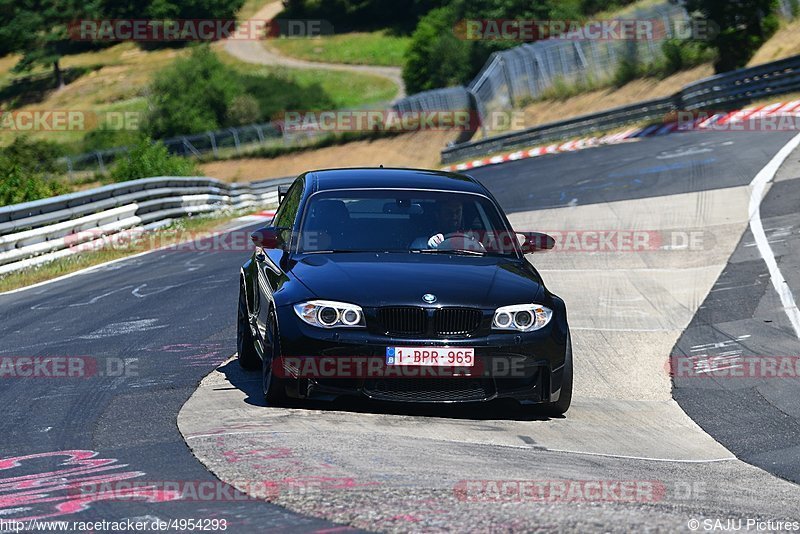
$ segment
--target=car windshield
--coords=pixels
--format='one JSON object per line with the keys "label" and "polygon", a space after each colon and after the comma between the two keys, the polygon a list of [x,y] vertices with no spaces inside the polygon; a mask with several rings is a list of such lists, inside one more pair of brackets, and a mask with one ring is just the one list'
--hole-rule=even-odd
{"label": "car windshield", "polygon": [[440,253],[467,255],[516,255],[516,250],[512,240],[517,237],[509,232],[495,204],[487,197],[475,194],[448,192],[409,190],[344,190],[318,193],[310,198],[304,214],[299,235],[298,250],[305,253],[373,251],[388,252]]}

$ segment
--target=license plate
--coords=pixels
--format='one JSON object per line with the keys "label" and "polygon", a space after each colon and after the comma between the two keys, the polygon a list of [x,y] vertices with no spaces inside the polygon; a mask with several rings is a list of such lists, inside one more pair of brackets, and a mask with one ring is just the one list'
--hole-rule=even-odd
{"label": "license plate", "polygon": [[472,367],[475,363],[474,348],[454,347],[386,347],[386,364],[398,366],[447,366]]}

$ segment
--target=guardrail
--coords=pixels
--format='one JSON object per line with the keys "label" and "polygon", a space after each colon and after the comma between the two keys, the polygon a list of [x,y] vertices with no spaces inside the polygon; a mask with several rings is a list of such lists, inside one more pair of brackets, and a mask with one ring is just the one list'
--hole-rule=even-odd
{"label": "guardrail", "polygon": [[679,110],[689,111],[719,108],[748,102],[760,98],[800,91],[800,55],[770,63],[714,76],[689,84],[673,96],[640,102],[597,113],[589,114],[561,121],[503,134],[475,141],[458,144],[445,148],[441,153],[442,163],[450,163],[496,152],[554,140],[563,139],[624,126],[629,124],[666,117],[672,112]]}
{"label": "guardrail", "polygon": [[212,178],[200,177],[156,177],[131,181],[31,202],[0,207],[0,275],[24,268],[48,262],[61,257],[102,245],[103,238],[121,231],[136,228],[148,230],[167,225],[177,217],[257,206],[275,205],[278,201],[278,186],[291,183],[292,179],[283,179],[246,183],[226,183]]}

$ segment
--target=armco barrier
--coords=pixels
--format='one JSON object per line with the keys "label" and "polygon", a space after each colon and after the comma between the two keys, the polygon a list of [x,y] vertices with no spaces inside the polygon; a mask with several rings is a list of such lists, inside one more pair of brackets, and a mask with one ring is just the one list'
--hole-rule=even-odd
{"label": "armco barrier", "polygon": [[173,218],[216,211],[277,204],[278,198],[277,186],[291,183],[292,179],[283,179],[246,183],[227,183],[208,177],[157,177],[131,181],[31,202],[0,207],[0,275],[23,268],[47,262],[72,253],[77,243],[84,250],[105,236],[136,227],[152,228],[168,224]]}
{"label": "armco barrier", "polygon": [[690,84],[671,97],[646,101],[612,109],[483,139],[454,145],[444,149],[441,154],[443,163],[451,163],[509,149],[513,149],[538,143],[573,137],[624,126],[628,124],[666,117],[671,111],[680,110],[717,109],[766,97],[800,91],[800,55],[783,60],[713,76]]}

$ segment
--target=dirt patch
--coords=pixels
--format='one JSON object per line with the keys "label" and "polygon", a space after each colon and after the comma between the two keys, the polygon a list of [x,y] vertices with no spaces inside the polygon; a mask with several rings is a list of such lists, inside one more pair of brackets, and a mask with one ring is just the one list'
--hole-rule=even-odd
{"label": "dirt patch", "polygon": [[327,168],[369,166],[387,166],[425,168],[440,168],[440,153],[447,143],[456,138],[457,132],[416,132],[395,137],[370,141],[356,141],[347,144],[281,156],[276,158],[252,158],[212,162],[200,166],[205,175],[228,181],[249,181],[261,179],[295,176],[309,170]]}

